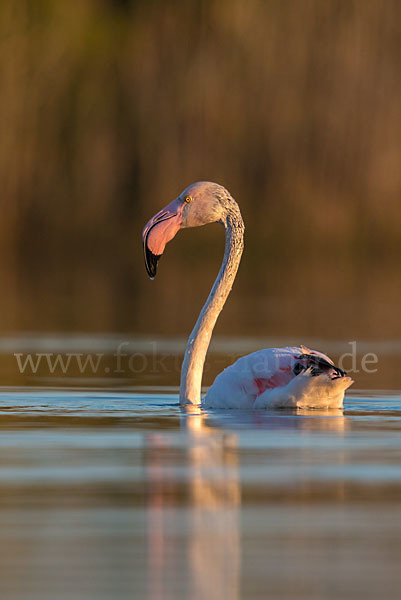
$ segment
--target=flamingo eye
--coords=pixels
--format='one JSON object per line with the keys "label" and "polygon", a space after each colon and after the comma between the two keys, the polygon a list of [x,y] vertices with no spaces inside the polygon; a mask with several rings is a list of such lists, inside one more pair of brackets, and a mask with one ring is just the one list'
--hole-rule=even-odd
{"label": "flamingo eye", "polygon": [[185,202],[188,203],[192,202],[192,197],[190,196],[186,196],[185,198]]}

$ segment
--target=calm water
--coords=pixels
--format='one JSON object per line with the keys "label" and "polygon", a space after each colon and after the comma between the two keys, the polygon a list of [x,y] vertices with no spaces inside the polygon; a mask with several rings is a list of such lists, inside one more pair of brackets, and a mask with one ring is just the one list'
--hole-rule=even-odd
{"label": "calm water", "polygon": [[399,598],[401,593],[401,393],[371,393],[354,391],[347,398],[344,413],[227,412],[180,413],[176,393],[96,390],[4,389],[0,392],[1,494],[0,523],[1,535],[0,586],[2,600],[171,599],[236,599]]}

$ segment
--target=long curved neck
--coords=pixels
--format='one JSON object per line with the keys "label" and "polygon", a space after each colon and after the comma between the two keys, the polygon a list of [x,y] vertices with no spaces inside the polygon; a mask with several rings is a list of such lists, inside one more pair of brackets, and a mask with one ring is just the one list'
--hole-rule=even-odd
{"label": "long curved neck", "polygon": [[197,405],[201,403],[201,389],[202,377],[205,359],[214,327],[220,313],[232,288],[242,255],[244,244],[243,240],[244,230],[244,223],[238,206],[235,201],[231,200],[226,217],[222,222],[225,229],[225,251],[223,260],[220,270],[205,304],[202,309],[195,326],[188,340],[181,371],[180,394],[180,404],[193,404]]}

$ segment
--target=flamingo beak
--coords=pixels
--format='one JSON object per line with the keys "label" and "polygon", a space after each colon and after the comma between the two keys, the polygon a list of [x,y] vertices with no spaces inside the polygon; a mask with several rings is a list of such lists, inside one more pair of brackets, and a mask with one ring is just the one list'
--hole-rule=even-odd
{"label": "flamingo beak", "polygon": [[143,230],[142,235],[145,265],[146,271],[151,279],[155,278],[157,271],[157,265],[166,245],[176,234],[180,228],[182,220],[183,203],[176,199],[150,219]]}

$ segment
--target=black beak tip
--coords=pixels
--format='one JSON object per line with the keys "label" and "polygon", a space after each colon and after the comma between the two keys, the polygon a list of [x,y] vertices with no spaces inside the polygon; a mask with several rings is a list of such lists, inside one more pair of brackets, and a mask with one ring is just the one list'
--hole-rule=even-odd
{"label": "black beak tip", "polygon": [[151,279],[154,279],[157,273],[157,265],[161,255],[156,255],[151,252],[146,246],[145,248],[145,253],[144,251],[145,259],[145,267],[148,274]]}

